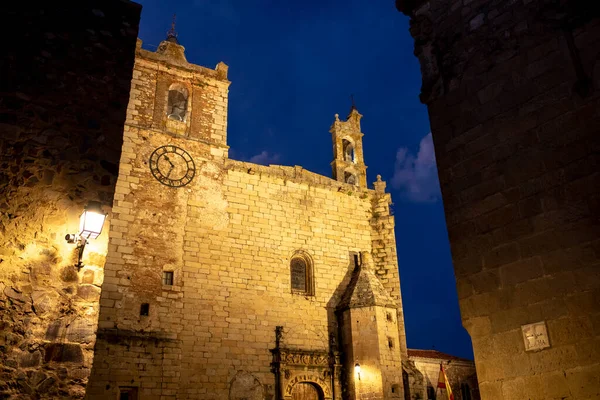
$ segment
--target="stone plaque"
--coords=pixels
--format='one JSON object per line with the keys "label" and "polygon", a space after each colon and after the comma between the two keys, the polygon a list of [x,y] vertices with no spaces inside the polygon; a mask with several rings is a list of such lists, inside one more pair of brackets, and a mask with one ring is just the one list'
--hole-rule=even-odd
{"label": "stone plaque", "polygon": [[532,351],[544,349],[550,347],[549,339],[548,337],[546,325],[544,321],[521,326],[522,328],[523,338],[524,342],[526,351]]}

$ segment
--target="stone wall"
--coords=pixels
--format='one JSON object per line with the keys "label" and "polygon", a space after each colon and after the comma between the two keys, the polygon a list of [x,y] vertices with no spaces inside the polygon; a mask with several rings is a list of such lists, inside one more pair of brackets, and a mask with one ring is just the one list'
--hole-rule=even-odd
{"label": "stone wall", "polygon": [[[378,239],[377,271],[395,271],[396,275],[377,272],[395,298],[400,299],[395,251],[385,248],[396,244],[385,233],[394,223],[388,212],[389,195],[346,184],[295,167],[263,166],[228,159],[226,142],[227,68],[222,62],[214,70],[187,63],[181,46],[172,41],[163,41],[155,54],[138,47],[109,237],[109,247],[102,290],[99,330],[93,369],[87,395],[89,399],[104,399],[134,389],[142,399],[273,399],[278,388],[271,367],[273,348],[329,354],[339,340],[335,309],[352,273],[352,252],[371,251],[374,240]],[[297,254],[309,260],[308,294],[291,291],[290,259]],[[168,88],[184,86],[190,95],[181,121],[168,118]],[[314,376],[314,371],[288,369],[281,380],[291,385],[309,379],[318,384],[331,379],[331,375]],[[166,145],[185,150],[194,163],[179,164],[174,153],[152,165],[154,150]],[[172,187],[173,181],[155,179],[161,167],[168,176],[186,176],[186,168],[196,169],[186,186]],[[164,284],[163,273],[173,272],[173,284]],[[377,234],[373,227],[379,217],[383,225]],[[282,336],[276,343],[276,328],[280,326]],[[381,215],[373,215],[377,204]]]}
{"label": "stone wall", "polygon": [[85,249],[82,269],[78,271],[75,247],[64,240],[66,233],[77,233],[79,216],[89,200],[101,201],[105,211],[110,211],[117,175],[140,10],[138,5],[124,1],[90,1],[66,8],[54,3],[47,5],[24,3],[2,4],[3,16],[19,26],[6,38],[0,71],[0,221],[0,398],[82,398],[92,363],[100,288],[107,245],[108,229]]}
{"label": "stone wall", "polygon": [[[450,239],[463,324],[472,337],[482,399],[591,399],[600,396],[600,259],[600,197],[599,152],[600,102],[600,14],[597,2],[534,0],[463,0],[397,1],[397,6],[411,17],[411,33],[415,39],[415,54],[420,59],[423,82],[421,100],[428,106]],[[521,327],[540,322],[537,328]]]}
{"label": "stone wall", "polygon": [[475,363],[472,361],[452,356],[433,350],[418,350],[408,349],[409,359],[416,369],[418,374],[422,380],[422,384],[409,387],[410,399],[422,399],[426,400],[432,398],[427,395],[432,391],[437,394],[437,398],[446,398],[446,390],[437,390],[440,368],[440,363],[442,363],[452,389],[453,395],[455,400],[480,400],[476,372]]}

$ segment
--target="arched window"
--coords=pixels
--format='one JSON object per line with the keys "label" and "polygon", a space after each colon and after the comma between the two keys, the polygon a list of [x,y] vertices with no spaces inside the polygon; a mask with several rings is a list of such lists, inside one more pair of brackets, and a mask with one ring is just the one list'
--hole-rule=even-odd
{"label": "arched window", "polygon": [[349,172],[345,172],[345,176],[344,178],[345,182],[349,184],[356,185],[357,183],[356,177],[353,173]]}
{"label": "arched window", "polygon": [[308,256],[302,252],[296,254],[291,258],[290,267],[291,289],[293,293],[308,295],[313,295],[312,268],[312,262]]}
{"label": "arched window", "polygon": [[167,110],[167,114],[168,118],[184,122],[187,110],[188,91],[183,85],[179,84],[174,84],[169,88]]}
{"label": "arched window", "polygon": [[355,162],[354,146],[353,145],[349,140],[344,139],[342,142],[344,155],[344,160],[350,162]]}

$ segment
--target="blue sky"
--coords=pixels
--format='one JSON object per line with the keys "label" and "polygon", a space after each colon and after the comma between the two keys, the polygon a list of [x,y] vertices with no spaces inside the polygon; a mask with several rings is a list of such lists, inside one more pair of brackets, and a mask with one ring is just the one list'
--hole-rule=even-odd
{"label": "blue sky", "polygon": [[228,139],[231,157],[265,164],[298,165],[317,173],[331,176],[332,144],[328,130],[337,112],[344,118],[350,110],[350,94],[354,95],[358,110],[364,115],[362,122],[364,152],[370,184],[378,173],[386,180],[394,202],[397,248],[409,348],[431,348],[472,359],[471,340],[461,324],[455,285],[426,107],[418,101],[421,79],[417,60],[413,55],[413,42],[408,31],[408,18],[396,11],[393,0],[315,0],[293,1],[265,0],[137,0],[143,7],[139,35],[146,49],[154,51],[170,27],[172,15],[177,13],[177,31],[189,62],[213,68],[220,60],[229,65],[230,94],[229,99]]}

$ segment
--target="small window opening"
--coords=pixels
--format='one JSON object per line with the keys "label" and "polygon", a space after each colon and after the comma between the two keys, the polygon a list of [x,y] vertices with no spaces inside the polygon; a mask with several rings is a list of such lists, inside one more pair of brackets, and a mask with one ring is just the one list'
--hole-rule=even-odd
{"label": "small window opening", "polygon": [[394,345],[393,339],[390,337],[387,338],[388,342],[388,347],[391,349],[393,349]]}
{"label": "small window opening", "polygon": [[188,92],[186,88],[180,85],[175,84],[170,87],[168,94],[168,99],[167,112],[168,118],[180,121],[184,121],[186,115],[187,109]]}
{"label": "small window opening", "polygon": [[136,387],[120,387],[119,390],[119,400],[137,400],[138,398],[137,393],[138,395],[138,391]]}
{"label": "small window opening", "polygon": [[149,303],[142,303],[140,309],[140,316],[149,316]]}
{"label": "small window opening", "polygon": [[393,384],[391,387],[391,393],[396,393],[396,394],[400,393],[400,388],[399,384]]}
{"label": "small window opening", "polygon": [[344,155],[344,160],[348,162],[355,162],[355,155],[353,143],[348,140],[344,139],[342,143],[343,147]]}
{"label": "small window opening", "polygon": [[462,383],[461,386],[461,396],[462,400],[471,400],[471,393],[470,386],[466,383]]}
{"label": "small window opening", "polygon": [[391,313],[387,312],[389,313],[386,313],[386,318],[388,322],[393,322],[393,318]]}
{"label": "small window opening", "polygon": [[172,271],[163,271],[162,280],[162,284],[165,285],[173,285],[174,272]]}
{"label": "small window opening", "polygon": [[435,400],[436,398],[435,390],[432,386],[428,386],[427,389],[427,399],[430,400]]}
{"label": "small window opening", "polygon": [[353,174],[349,172],[345,172],[345,182],[349,184],[356,185],[357,183],[356,176]]}

